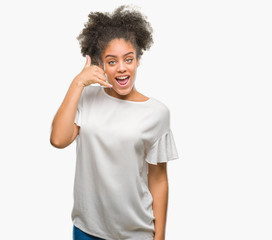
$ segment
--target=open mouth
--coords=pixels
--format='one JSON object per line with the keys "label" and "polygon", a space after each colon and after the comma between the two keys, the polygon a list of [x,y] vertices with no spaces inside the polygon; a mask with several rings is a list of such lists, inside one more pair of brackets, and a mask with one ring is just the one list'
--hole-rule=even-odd
{"label": "open mouth", "polygon": [[121,87],[123,87],[127,85],[130,79],[130,76],[126,75],[122,76],[120,76],[115,78],[118,83]]}

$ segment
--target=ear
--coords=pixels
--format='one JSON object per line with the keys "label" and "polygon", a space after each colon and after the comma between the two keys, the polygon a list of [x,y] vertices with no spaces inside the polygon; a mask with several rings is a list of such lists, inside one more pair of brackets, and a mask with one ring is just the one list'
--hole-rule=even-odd
{"label": "ear", "polygon": [[138,57],[137,62],[137,68],[140,64],[140,59]]}
{"label": "ear", "polygon": [[100,61],[99,62],[98,66],[103,70],[104,70],[104,67]]}

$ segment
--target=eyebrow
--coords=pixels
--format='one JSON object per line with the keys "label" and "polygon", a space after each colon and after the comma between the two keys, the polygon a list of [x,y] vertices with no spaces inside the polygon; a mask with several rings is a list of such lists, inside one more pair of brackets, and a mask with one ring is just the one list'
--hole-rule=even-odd
{"label": "eyebrow", "polygon": [[[105,58],[110,57],[116,57],[118,56],[112,55],[106,55]],[[134,52],[129,52],[123,55],[124,56],[131,54],[134,54]]]}

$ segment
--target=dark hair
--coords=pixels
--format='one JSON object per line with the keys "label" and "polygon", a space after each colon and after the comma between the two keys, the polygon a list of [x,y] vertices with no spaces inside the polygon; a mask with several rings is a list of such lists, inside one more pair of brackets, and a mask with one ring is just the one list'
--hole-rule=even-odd
{"label": "dark hair", "polygon": [[153,30],[149,22],[146,21],[146,17],[144,16],[138,11],[134,9],[130,10],[127,5],[123,5],[115,9],[114,13],[91,12],[88,16],[88,22],[84,25],[85,27],[77,38],[79,41],[81,48],[81,52],[83,56],[89,55],[92,59],[92,63],[97,65],[102,62],[101,57],[105,49],[110,41],[117,38],[119,39],[122,38],[127,41],[131,43],[134,47],[136,51],[137,58],[140,58],[144,50],[148,50],[151,46],[153,42],[152,34]]}

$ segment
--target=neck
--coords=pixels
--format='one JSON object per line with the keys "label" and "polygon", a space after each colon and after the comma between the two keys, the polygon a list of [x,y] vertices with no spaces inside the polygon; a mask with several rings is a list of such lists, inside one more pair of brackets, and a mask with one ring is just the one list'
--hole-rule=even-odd
{"label": "neck", "polygon": [[114,89],[110,88],[107,88],[105,89],[106,93],[110,95],[111,96],[124,100],[130,100],[134,98],[135,95],[136,97],[137,91],[135,87],[134,85],[133,87],[129,94],[125,95],[121,95],[117,93]]}

